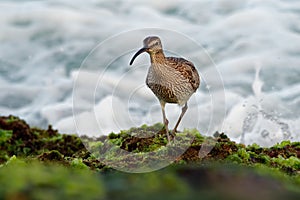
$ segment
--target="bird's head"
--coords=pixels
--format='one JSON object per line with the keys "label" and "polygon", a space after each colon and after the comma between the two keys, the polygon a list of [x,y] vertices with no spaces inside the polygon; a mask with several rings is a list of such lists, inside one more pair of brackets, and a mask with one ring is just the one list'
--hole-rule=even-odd
{"label": "bird's head", "polygon": [[133,62],[137,56],[144,52],[146,52],[150,54],[154,54],[160,52],[162,52],[162,46],[160,38],[156,36],[150,36],[146,38],[143,41],[144,46],[134,55],[130,62],[130,64],[131,66]]}

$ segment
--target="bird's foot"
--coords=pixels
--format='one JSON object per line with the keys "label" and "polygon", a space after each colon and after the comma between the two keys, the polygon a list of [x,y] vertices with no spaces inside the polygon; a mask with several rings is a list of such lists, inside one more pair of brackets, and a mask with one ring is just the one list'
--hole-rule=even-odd
{"label": "bird's foot", "polygon": [[175,129],[173,129],[171,133],[172,138],[174,138],[175,137],[177,132],[179,132]]}
{"label": "bird's foot", "polygon": [[172,131],[169,131],[168,127],[165,126],[165,128],[164,126],[165,132],[167,136],[168,142],[170,142],[174,137],[175,139],[176,133],[181,132],[176,130],[177,129],[173,129]]}

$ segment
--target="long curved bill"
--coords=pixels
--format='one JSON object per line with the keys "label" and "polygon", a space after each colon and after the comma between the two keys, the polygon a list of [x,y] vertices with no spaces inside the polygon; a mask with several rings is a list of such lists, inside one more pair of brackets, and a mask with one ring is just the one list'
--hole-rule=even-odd
{"label": "long curved bill", "polygon": [[130,62],[130,64],[131,66],[137,56],[141,54],[142,53],[147,51],[147,48],[142,48],[137,52],[136,53],[132,58]]}

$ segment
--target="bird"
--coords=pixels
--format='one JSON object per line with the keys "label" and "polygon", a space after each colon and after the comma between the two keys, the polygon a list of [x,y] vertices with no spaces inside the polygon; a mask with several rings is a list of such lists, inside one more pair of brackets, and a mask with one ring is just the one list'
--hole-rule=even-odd
{"label": "bird", "polygon": [[167,57],[165,56],[160,38],[157,36],[147,36],[143,41],[143,47],[135,53],[131,60],[129,64],[132,65],[137,56],[145,52],[147,52],[150,56],[151,64],[148,70],[148,73],[146,79],[146,84],[152,91],[158,99],[160,103],[161,108],[163,117],[163,123],[166,131],[168,142],[170,142],[170,138],[168,126],[169,122],[166,116],[165,109],[166,103],[177,104],[182,107],[181,113],[176,124],[171,133],[174,137],[181,121],[188,108],[187,103],[191,96],[196,92],[199,87],[200,83],[200,78],[198,72],[193,63],[183,58],[173,57]]}

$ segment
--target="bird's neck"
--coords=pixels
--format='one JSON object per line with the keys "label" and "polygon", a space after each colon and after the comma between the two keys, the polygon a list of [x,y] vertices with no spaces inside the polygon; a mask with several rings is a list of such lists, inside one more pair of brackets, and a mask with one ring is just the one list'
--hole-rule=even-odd
{"label": "bird's neck", "polygon": [[160,63],[163,63],[165,59],[165,58],[164,54],[162,50],[153,52],[150,53],[151,63],[153,64],[158,63],[156,64]]}

